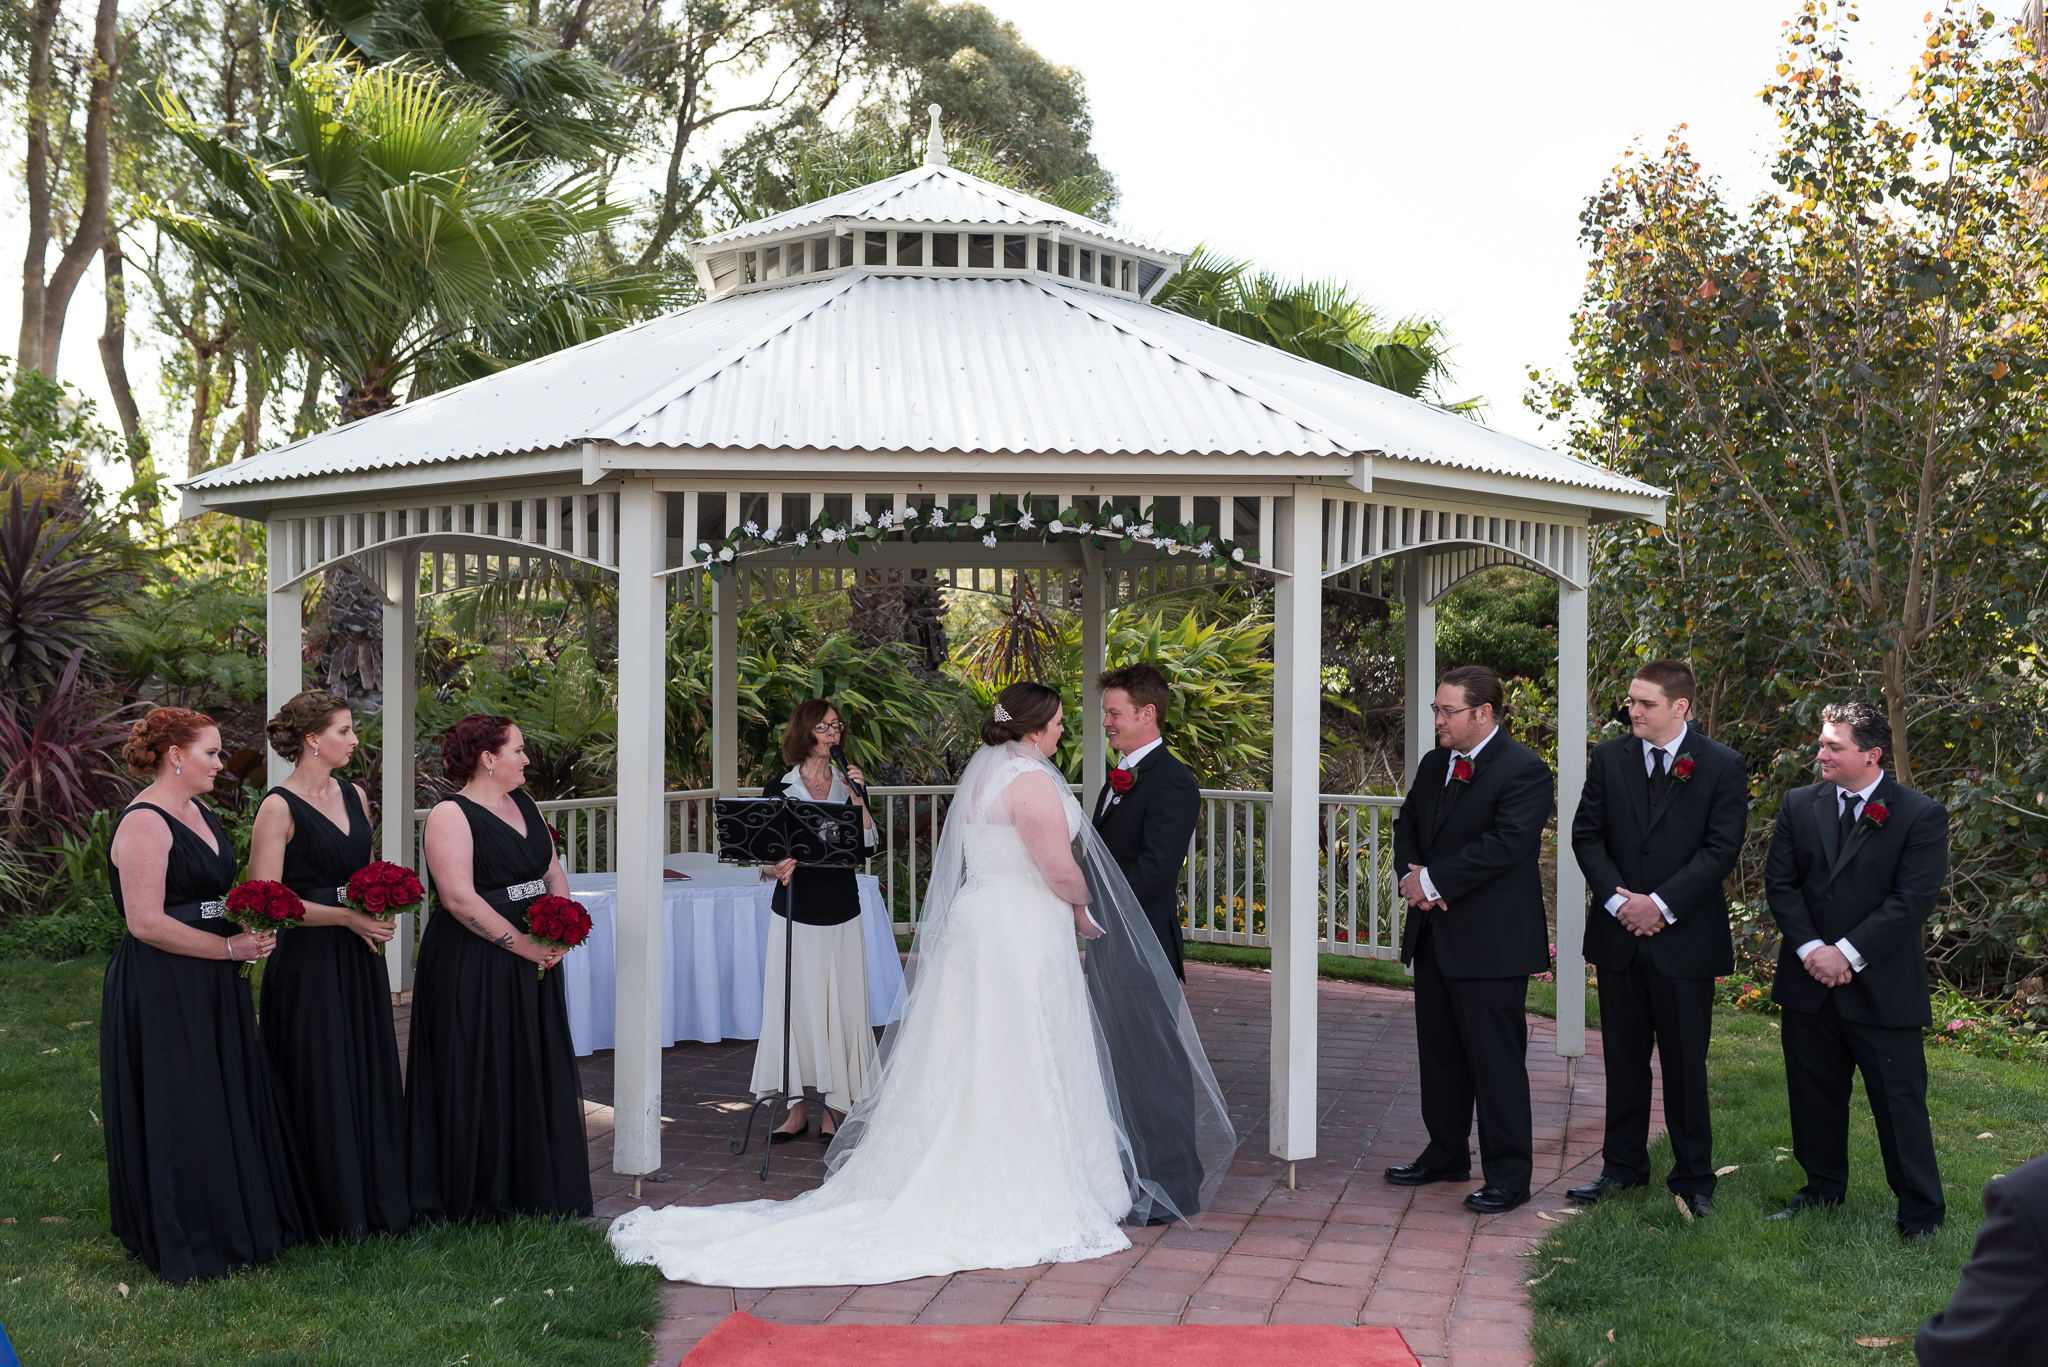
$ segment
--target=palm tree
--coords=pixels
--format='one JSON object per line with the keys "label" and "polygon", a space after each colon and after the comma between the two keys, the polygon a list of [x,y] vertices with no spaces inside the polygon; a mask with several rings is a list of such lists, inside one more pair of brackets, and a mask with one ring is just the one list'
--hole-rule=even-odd
{"label": "palm tree", "polygon": [[1255,269],[1249,262],[1221,256],[1199,246],[1154,298],[1156,304],[1452,412],[1475,417],[1484,407],[1483,399],[1444,400],[1438,388],[1450,378],[1449,351],[1439,321],[1420,315],[1388,322],[1344,284],[1330,281],[1287,281]]}

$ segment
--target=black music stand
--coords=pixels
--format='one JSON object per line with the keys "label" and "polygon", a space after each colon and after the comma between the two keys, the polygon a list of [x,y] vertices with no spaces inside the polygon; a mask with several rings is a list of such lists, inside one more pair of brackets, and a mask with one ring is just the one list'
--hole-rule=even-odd
{"label": "black music stand", "polygon": [[[826,803],[785,797],[720,799],[713,805],[721,862],[771,864],[794,858],[799,867],[854,867],[866,856],[862,808],[851,803]],[[768,1138],[759,1177],[767,1181],[773,1150],[772,1136],[780,1116],[794,1107],[790,1087],[790,1048],[792,1025],[792,978],[794,930],[794,878],[787,889],[782,1039],[782,1089],[758,1099],[751,1108],[743,1136],[731,1144],[735,1157],[746,1152],[756,1119],[764,1105],[768,1110]]]}

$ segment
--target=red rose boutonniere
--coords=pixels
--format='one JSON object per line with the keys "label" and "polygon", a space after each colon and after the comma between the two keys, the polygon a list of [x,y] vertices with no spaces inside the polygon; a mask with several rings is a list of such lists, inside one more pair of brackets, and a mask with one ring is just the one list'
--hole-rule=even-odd
{"label": "red rose boutonniere", "polygon": [[1695,770],[1695,762],[1690,752],[1681,752],[1671,767],[1669,776],[1672,781],[1681,783],[1689,780]]}
{"label": "red rose boutonniere", "polygon": [[1461,756],[1453,761],[1450,776],[1451,781],[1459,783],[1469,783],[1475,774],[1474,766],[1469,758]]}
{"label": "red rose boutonniere", "polygon": [[1859,824],[1863,824],[1880,829],[1888,818],[1888,809],[1880,803],[1873,801],[1865,804],[1860,815]]}
{"label": "red rose boutonniere", "polygon": [[1131,770],[1119,767],[1112,770],[1109,776],[1109,784],[1114,791],[1119,794],[1125,794],[1133,789],[1135,782],[1135,776]]}

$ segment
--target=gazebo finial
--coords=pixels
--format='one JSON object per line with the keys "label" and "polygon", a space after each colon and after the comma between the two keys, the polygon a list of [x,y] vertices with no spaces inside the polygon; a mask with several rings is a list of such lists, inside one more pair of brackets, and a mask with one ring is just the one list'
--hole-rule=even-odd
{"label": "gazebo finial", "polygon": [[945,167],[950,164],[940,124],[941,105],[934,103],[928,106],[929,128],[924,161],[925,165]]}

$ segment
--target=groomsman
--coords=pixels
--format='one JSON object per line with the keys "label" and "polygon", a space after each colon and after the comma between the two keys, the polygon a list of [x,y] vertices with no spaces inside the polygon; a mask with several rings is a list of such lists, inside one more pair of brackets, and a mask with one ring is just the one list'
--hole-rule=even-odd
{"label": "groomsman", "polygon": [[1528,976],[1548,968],[1547,931],[1538,864],[1542,833],[1554,805],[1554,777],[1538,756],[1502,732],[1503,692],[1500,676],[1485,666],[1463,666],[1443,675],[1432,708],[1438,746],[1423,758],[1394,827],[1394,866],[1409,910],[1403,928],[1402,961],[1413,965],[1422,1111],[1430,1143],[1414,1162],[1384,1170],[1386,1181],[1403,1187],[1470,1179],[1469,1141],[1476,1104],[1484,1183],[1463,1204],[1481,1215],[1510,1211],[1529,1200],[1533,1145],[1525,1005]]}
{"label": "groomsman", "polygon": [[1653,1044],[1662,1070],[1665,1118],[1675,1157],[1666,1185],[1697,1217],[1711,1213],[1715,1184],[1706,1064],[1711,1031],[1714,979],[1734,970],[1725,881],[1738,859],[1747,822],[1748,798],[1743,756],[1710,740],[1690,723],[1696,681],[1690,666],[1675,659],[1645,664],[1632,679],[1625,708],[1631,735],[1606,742],[1593,752],[1572,832],[1572,845],[1592,898],[1584,933],[1584,957],[1597,966],[1606,1084],[1606,1123],[1602,1170],[1596,1181],[1567,1191],[1572,1201],[1592,1204],[1609,1190],[1644,1186],[1649,1179],[1648,1142]]}
{"label": "groomsman", "polygon": [[1910,1242],[1932,1237],[1944,1221],[1945,1206],[1926,1104],[1927,1072],[1921,1030],[1932,1023],[1922,929],[1944,885],[1948,861],[1947,814],[1939,803],[1898,783],[1880,768],[1893,740],[1886,714],[1865,702],[1826,706],[1817,757],[1823,781],[1788,793],[1775,826],[1766,869],[1767,895],[1782,938],[1772,997],[1784,1009],[1781,1027],[1795,1159],[1805,1171],[1807,1182],[1772,1219],[1790,1219],[1809,1207],[1841,1205],[1848,1181],[1847,1140],[1852,1074],[1861,1071],[1889,1183],[1897,1199],[1896,1228]]}

